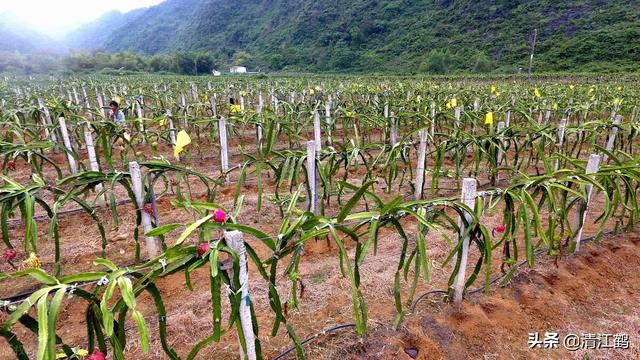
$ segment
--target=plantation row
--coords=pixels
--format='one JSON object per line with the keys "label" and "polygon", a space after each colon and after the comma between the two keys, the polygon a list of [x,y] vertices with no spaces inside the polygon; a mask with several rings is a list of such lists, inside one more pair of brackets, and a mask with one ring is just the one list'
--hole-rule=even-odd
{"label": "plantation row", "polygon": [[[181,358],[167,341],[162,289],[156,286],[158,279],[183,271],[190,289],[190,272],[209,266],[214,329],[186,355],[188,359],[235,327],[244,357],[263,358],[254,306],[251,301],[246,261],[248,257],[268,286],[269,304],[276,318],[271,332],[274,337],[283,324],[301,356],[305,355],[280,299],[288,295],[287,309],[295,309],[301,287],[298,275],[305,243],[325,239],[337,245],[341,273],[349,280],[357,334],[366,336],[367,306],[360,288],[360,268],[366,258],[377,254],[380,229],[392,229],[403,242],[394,281],[397,316],[394,324],[399,327],[414,298],[418,279],[430,280],[430,263],[425,238],[434,234],[452,246],[443,266],[450,264],[449,297],[458,302],[480,276],[488,292],[495,259],[502,259],[503,281],[512,277],[521,258],[533,267],[535,254],[542,249],[553,257],[578,248],[588,213],[598,225],[597,238],[606,230],[631,230],[638,218],[639,155],[636,150],[637,91],[624,85],[500,84],[406,81],[402,83],[368,79],[305,81],[223,79],[215,83],[178,79],[160,85],[155,78],[130,78],[113,87],[105,78],[60,81],[4,82],[1,131],[4,168],[0,190],[2,237],[7,249],[4,256],[12,265],[20,246],[28,258],[21,269],[0,273],[0,281],[7,283],[29,276],[38,281],[38,290],[14,298],[3,308],[9,315],[0,332],[22,360],[29,355],[12,329],[20,323],[38,334],[38,359],[55,358],[58,347],[69,357],[74,353],[57,334],[56,318],[66,293],[71,291],[86,301],[88,349],[124,359],[127,339],[124,323],[128,315],[135,321],[143,349],[148,349],[148,324],[136,305],[140,294],[150,294],[155,304],[163,350],[169,358]],[[102,252],[92,271],[79,273],[63,268],[58,222],[68,211],[73,202],[95,221],[101,236]],[[115,227],[119,227],[118,207],[124,200],[136,204],[135,264],[116,264],[107,259],[107,240],[100,205],[107,204]],[[243,188],[249,182],[256,183],[259,212],[265,197],[279,207],[281,224],[276,235],[237,221],[243,205]],[[49,241],[55,249],[50,273],[41,269],[37,208],[46,214]],[[163,218],[155,203],[163,196],[192,216],[194,222],[159,224]],[[109,120],[107,99],[119,99],[127,119],[124,126]],[[233,208],[224,208],[217,203],[220,189],[234,185]],[[502,225],[491,229],[482,222],[487,211],[501,211]],[[276,282],[281,271],[292,281],[290,295],[280,293]],[[10,226],[18,218],[25,227],[21,245]],[[222,325],[224,287],[229,301],[228,324]],[[603,202],[602,209],[589,208],[589,200],[597,195]],[[407,221],[419,223],[417,235],[404,231]],[[461,196],[441,188],[442,181],[455,185]],[[266,248],[269,256],[260,256],[257,247]],[[408,297],[401,297],[403,287],[409,286]],[[140,230],[144,232],[145,246],[140,245]],[[192,186],[206,191],[195,195]],[[477,262],[467,271],[468,261]]]}

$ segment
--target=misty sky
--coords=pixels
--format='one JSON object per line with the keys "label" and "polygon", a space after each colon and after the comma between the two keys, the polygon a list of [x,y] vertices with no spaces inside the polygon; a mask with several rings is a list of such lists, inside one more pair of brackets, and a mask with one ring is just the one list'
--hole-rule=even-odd
{"label": "misty sky", "polygon": [[42,0],[0,0],[0,14],[8,12],[14,14],[18,18],[17,20],[24,25],[52,36],[73,28],[83,23],[90,22],[106,12],[115,9],[126,12],[136,8],[145,7],[157,4],[164,0]]}

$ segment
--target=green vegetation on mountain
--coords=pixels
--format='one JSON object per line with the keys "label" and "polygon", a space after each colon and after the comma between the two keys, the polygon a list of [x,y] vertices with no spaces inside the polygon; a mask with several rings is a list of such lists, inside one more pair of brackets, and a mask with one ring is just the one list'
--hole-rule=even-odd
{"label": "green vegetation on mountain", "polygon": [[[126,70],[185,72],[197,73],[209,66],[223,70],[232,64],[246,65],[250,70],[421,73],[495,72],[500,73],[514,73],[527,68],[534,29],[538,31],[534,66],[536,71],[608,72],[637,71],[640,56],[640,2],[624,0],[347,0],[306,1],[302,0],[168,0],[158,5],[127,14],[111,14],[72,33],[70,46],[86,48],[94,53],[74,54],[65,62],[72,63],[80,57],[89,62],[83,70],[100,69],[97,50],[124,54],[126,65],[121,66]],[[148,57],[131,62],[132,52]],[[200,66],[189,59],[201,57],[206,66]]]}
{"label": "green vegetation on mountain", "polygon": [[219,0],[191,1],[170,0],[151,9],[121,30],[116,31],[104,45],[109,50],[128,50],[151,54],[187,50],[212,52],[218,66],[242,62],[252,68],[328,71],[334,70],[407,72],[498,71],[514,72],[527,66],[534,29],[538,29],[538,41],[535,62],[537,70],[635,70],[640,57],[640,2],[621,0],[388,0],[329,0],[321,1],[287,0],[251,0],[239,1]]}

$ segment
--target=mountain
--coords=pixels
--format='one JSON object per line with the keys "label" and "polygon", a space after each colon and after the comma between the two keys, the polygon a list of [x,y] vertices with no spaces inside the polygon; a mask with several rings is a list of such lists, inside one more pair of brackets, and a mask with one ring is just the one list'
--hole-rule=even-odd
{"label": "mountain", "polygon": [[133,21],[148,9],[142,8],[125,13],[115,10],[106,13],[94,21],[80,26],[67,34],[60,40],[73,49],[87,49],[102,48],[114,31],[122,28],[129,23]]}
{"label": "mountain", "polygon": [[334,0],[315,1],[295,0],[169,0],[146,10],[107,36],[102,47],[111,51],[129,50],[149,55],[179,51],[205,51],[213,54],[218,66],[239,63],[255,68],[325,71],[341,70],[356,71],[428,72],[483,71],[491,70],[512,72],[527,67],[534,30],[538,33],[534,63],[536,70],[637,70],[640,53],[640,1],[612,0]]}
{"label": "mountain", "polygon": [[0,16],[0,51],[11,52],[16,51],[22,53],[26,53],[45,52],[49,53],[60,54],[66,51],[66,47],[45,35],[25,27],[17,21],[15,15],[8,13],[2,13]]}
{"label": "mountain", "polygon": [[200,9],[203,4],[202,0],[168,0],[158,5],[150,7],[139,17],[113,32],[109,38],[104,44],[105,48],[116,50],[130,50],[148,55],[158,53],[168,52],[181,47],[177,40],[176,35],[185,31],[196,11]]}

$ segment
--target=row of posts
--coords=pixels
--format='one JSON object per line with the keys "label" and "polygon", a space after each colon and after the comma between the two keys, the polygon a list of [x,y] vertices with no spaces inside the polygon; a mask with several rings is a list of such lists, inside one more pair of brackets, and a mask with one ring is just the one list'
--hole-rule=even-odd
{"label": "row of posts", "polygon": [[[318,206],[316,162],[321,149],[321,135],[320,116],[316,110],[313,121],[315,139],[307,142],[307,178],[309,182],[309,208],[312,213],[318,214]],[[224,232],[228,245],[238,253],[240,258],[240,274],[242,298],[249,297],[248,275],[244,245],[241,232],[236,231]],[[428,133],[424,127],[419,133],[418,161],[417,165],[414,197],[418,200],[422,198],[423,193]],[[454,301],[459,302],[463,297],[470,238],[466,237],[457,241],[462,241],[459,270],[454,279],[453,287]],[[255,338],[251,321],[250,308],[244,300],[240,307],[240,318],[246,341],[247,357],[252,360],[256,358],[254,342]],[[134,161],[128,163],[138,210],[144,207],[144,200],[142,176],[138,163]],[[221,167],[223,174],[227,174],[229,167],[226,122],[223,116],[218,118],[221,152]],[[476,180],[471,178],[464,178],[462,184],[461,202],[473,210],[477,195]],[[99,168],[89,124],[84,124],[84,133],[91,170],[99,172]],[[593,186],[587,184],[587,209],[582,213],[576,238],[576,251],[579,250],[583,227],[588,212]],[[157,238],[145,235],[146,248],[149,259],[158,256],[161,248]],[[609,151],[613,149],[621,117],[614,114],[612,127],[605,147]],[[591,154],[585,173],[590,174],[597,172],[601,159],[601,155]],[[58,121],[65,148],[72,150],[65,119],[61,117]],[[397,118],[391,112],[390,140],[393,146],[398,143],[397,132]],[[147,234],[153,227],[150,215],[141,210],[143,231]],[[175,146],[175,131],[171,111],[167,109],[167,114],[172,142]],[[558,143],[562,146],[567,121],[562,119],[558,131]],[[70,150],[67,155],[71,172],[76,173],[79,168]],[[50,126],[50,116],[44,104],[40,103],[45,115],[43,123]],[[262,128],[257,126],[258,144],[262,145]],[[472,214],[465,214],[467,224],[472,221]],[[460,234],[464,233],[464,222],[460,220]],[[498,125],[499,132],[507,125],[501,121]],[[504,155],[500,150],[498,156],[498,165]],[[50,132],[49,136],[55,141],[55,132]],[[388,116],[388,104],[385,104],[385,116]],[[326,113],[328,118],[331,114],[327,105]],[[258,111],[262,109],[261,96]],[[243,359],[242,347],[239,348]],[[213,109],[214,116],[216,112],[214,104]],[[458,119],[459,110],[455,112]],[[607,161],[605,155],[602,161]],[[431,133],[434,127],[432,122]]]}

